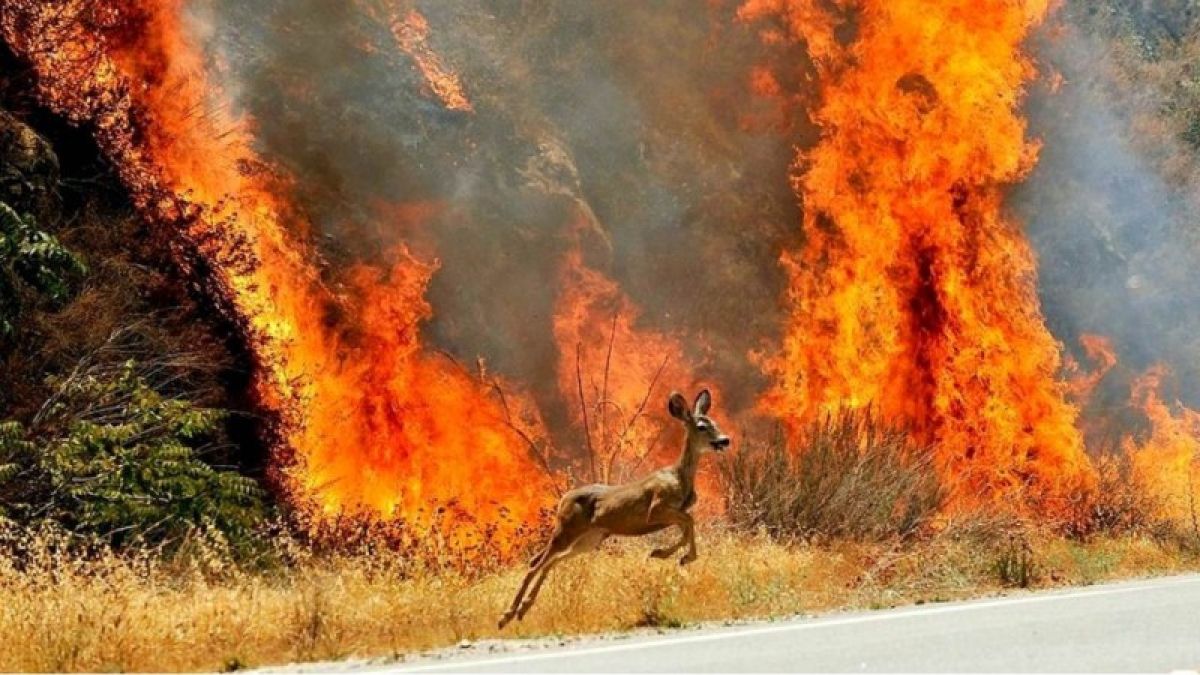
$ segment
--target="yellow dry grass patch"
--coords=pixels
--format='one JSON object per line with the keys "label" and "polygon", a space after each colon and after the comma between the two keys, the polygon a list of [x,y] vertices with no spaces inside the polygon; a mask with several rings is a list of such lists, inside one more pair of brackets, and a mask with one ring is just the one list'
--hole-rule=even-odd
{"label": "yellow dry grass patch", "polygon": [[[914,545],[896,546],[838,543],[822,546],[784,546],[763,538],[711,530],[701,534],[701,559],[683,570],[672,562],[646,560],[647,542],[621,542],[593,556],[564,563],[553,575],[528,619],[501,633],[494,626],[524,571],[516,568],[471,579],[449,570],[416,570],[396,555],[305,559],[257,573],[222,568],[216,557],[184,565],[102,555],[87,561],[66,558],[47,549],[25,569],[0,561],[0,671],[212,670],[313,660],[399,655],[470,639],[598,632],[648,625],[671,626],[709,620],[754,618],[845,608],[867,608],[960,598],[999,590],[1003,584],[995,564],[997,548],[945,535]],[[1147,539],[1107,539],[1085,544],[1047,537],[1030,541],[1036,585],[1088,583],[1117,577],[1184,570],[1196,563],[1193,556]]]}

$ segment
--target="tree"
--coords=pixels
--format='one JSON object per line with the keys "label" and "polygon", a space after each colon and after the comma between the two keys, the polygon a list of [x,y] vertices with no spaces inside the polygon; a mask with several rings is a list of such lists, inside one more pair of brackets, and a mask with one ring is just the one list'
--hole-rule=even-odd
{"label": "tree", "polygon": [[209,465],[201,457],[211,446],[226,413],[196,406],[186,400],[170,398],[155,390],[139,375],[137,364],[130,360],[112,377],[90,372],[76,373],[59,382],[59,391],[33,423],[39,431],[31,431],[14,422],[0,424],[0,507],[12,517],[28,522],[50,519],[77,533],[99,535],[118,545],[132,541],[156,543],[175,541],[194,528],[213,528],[227,535],[234,544],[247,541],[251,530],[262,517],[261,488],[250,478]]}

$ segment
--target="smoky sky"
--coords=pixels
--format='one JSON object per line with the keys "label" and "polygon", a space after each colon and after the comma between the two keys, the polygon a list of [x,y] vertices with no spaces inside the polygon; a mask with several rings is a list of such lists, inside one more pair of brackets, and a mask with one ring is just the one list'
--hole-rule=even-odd
{"label": "smoky sky", "polygon": [[[1113,81],[1113,39],[1138,40],[1139,58],[1155,59],[1155,50],[1189,32],[1196,12],[1130,2],[1127,15],[1104,17],[1111,35],[1097,34],[1090,7],[1075,2],[1032,43],[1043,71],[1061,73],[1061,87],[1035,87],[1027,106],[1031,134],[1042,142],[1039,164],[1009,200],[1026,227],[1039,259],[1039,290],[1050,329],[1073,355],[1082,357],[1078,338],[1087,333],[1111,337],[1123,367],[1139,372],[1161,361],[1174,371],[1172,395],[1192,405],[1200,403],[1200,288],[1196,283],[1195,260],[1199,250],[1194,220],[1195,203],[1188,185],[1170,185],[1144,149],[1134,146],[1133,101],[1162,98],[1147,82]],[[1154,139],[1159,144],[1179,146],[1183,140],[1169,137]],[[1170,152],[1192,152],[1186,148],[1171,147]]]}

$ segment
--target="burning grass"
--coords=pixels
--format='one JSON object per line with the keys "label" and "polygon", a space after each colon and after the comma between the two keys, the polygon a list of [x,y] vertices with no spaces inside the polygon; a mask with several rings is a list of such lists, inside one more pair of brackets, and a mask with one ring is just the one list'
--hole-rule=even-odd
{"label": "burning grass", "polygon": [[[688,568],[646,559],[648,542],[618,542],[595,555],[566,563],[547,587],[537,609],[522,623],[501,634],[494,623],[523,570],[517,567],[465,575],[451,567],[415,562],[407,555],[376,551],[319,555],[283,536],[271,546],[279,561],[254,571],[227,565],[219,542],[198,542],[171,562],[148,552],[119,555],[106,551],[70,554],[53,535],[17,535],[26,551],[20,558],[0,557],[0,586],[6,600],[0,607],[0,671],[219,670],[301,661],[397,656],[480,638],[604,632],[644,626],[667,627],[720,619],[747,619],[850,608],[862,609],[958,599],[1021,585],[1037,587],[1089,583],[1126,576],[1196,569],[1198,558],[1167,541],[1142,536],[1102,537],[1085,544],[993,522],[971,521],[929,538],[904,544],[835,541],[822,545],[783,545],[767,537],[711,528],[700,533],[701,558]],[[1021,541],[1026,558],[1012,557],[1014,536]]]}

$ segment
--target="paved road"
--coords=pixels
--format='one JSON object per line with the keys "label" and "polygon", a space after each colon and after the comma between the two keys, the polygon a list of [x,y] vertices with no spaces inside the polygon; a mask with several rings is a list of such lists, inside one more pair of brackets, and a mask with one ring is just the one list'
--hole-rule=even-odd
{"label": "paved road", "polygon": [[756,625],[731,629],[684,631],[671,635],[593,643],[580,647],[522,653],[488,659],[413,663],[389,672],[550,672],[877,671],[1165,672],[1200,669],[1200,575],[1185,576],[1012,597]]}

